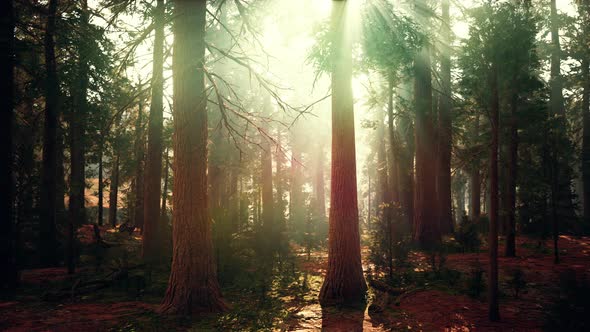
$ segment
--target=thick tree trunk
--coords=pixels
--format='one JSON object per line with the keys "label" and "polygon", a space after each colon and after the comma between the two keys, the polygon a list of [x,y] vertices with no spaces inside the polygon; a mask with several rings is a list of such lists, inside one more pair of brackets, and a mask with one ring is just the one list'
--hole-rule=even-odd
{"label": "thick tree trunk", "polygon": [[451,71],[451,61],[450,57],[451,47],[451,37],[449,7],[449,0],[442,1],[442,23],[443,47],[441,59],[441,77],[442,91],[440,97],[440,104],[438,115],[438,148],[437,155],[438,159],[437,182],[437,201],[439,205],[438,209],[440,214],[440,226],[443,233],[451,233],[453,229],[451,187],[451,163],[452,141],[452,119],[451,114],[452,110]]}
{"label": "thick tree trunk", "polygon": [[329,224],[328,268],[319,296],[321,304],[342,303],[364,301],[367,289],[361,263],[356,174],[355,145],[355,133],[352,88],[352,52],[350,30],[350,23],[347,19],[348,1],[340,1],[332,2],[331,30],[334,37],[332,48],[333,59],[332,78],[332,145],[331,192]]}
{"label": "thick tree trunk", "polygon": [[[470,217],[472,221],[478,221],[481,213],[481,178],[480,173],[479,160],[472,165],[470,184],[471,184],[470,205]],[[480,120],[479,115],[476,115],[472,136],[473,141],[477,142],[479,138],[480,124]]]}
{"label": "thick tree trunk", "polygon": [[0,199],[0,271],[0,296],[13,294],[17,283],[17,277],[13,207],[14,202],[13,153],[13,144],[14,94],[14,31],[15,25],[13,1],[5,1],[0,4],[0,90],[4,94],[0,101],[0,132],[2,144],[0,148],[0,172],[1,176],[0,183],[1,190]]}
{"label": "thick tree trunk", "polygon": [[174,82],[174,139],[173,252],[171,271],[168,287],[160,309],[163,313],[176,314],[191,314],[202,311],[213,312],[225,309],[215,271],[210,218],[208,209],[207,182],[207,98],[205,94],[204,74],[206,7],[206,0],[192,1],[180,0],[175,2],[173,27],[174,31],[173,76]]}
{"label": "thick tree trunk", "polygon": [[101,226],[103,225],[104,202],[104,182],[103,175],[104,171],[103,169],[104,161],[103,163],[104,145],[104,139],[100,137],[98,156],[98,209],[97,213],[98,217],[97,223]]}
{"label": "thick tree trunk", "polygon": [[489,309],[488,313],[490,321],[499,321],[498,290],[498,216],[499,209],[498,200],[498,171],[499,123],[499,101],[498,84],[497,63],[492,63],[490,83],[491,97],[490,119],[492,134],[491,142],[490,163],[490,220],[488,245],[489,249],[488,301]]}
{"label": "thick tree trunk", "polygon": [[155,15],[155,35],[154,44],[152,80],[152,100],[150,110],[148,132],[148,147],[146,160],[144,202],[144,219],[142,255],[143,259],[151,260],[156,259],[160,250],[161,227],[159,217],[160,215],[159,206],[161,191],[162,162],[163,146],[162,140],[163,130],[163,74],[164,22],[164,0],[158,0]]}
{"label": "thick tree trunk", "polygon": [[59,87],[57,75],[55,52],[55,43],[54,39],[56,22],[57,0],[50,0],[48,4],[46,28],[44,40],[45,54],[46,77],[45,116],[43,142],[43,149],[40,196],[40,209],[41,215],[39,241],[40,264],[44,266],[57,266],[56,211],[57,171],[57,130],[59,114],[58,106],[59,94]]}
{"label": "thick tree trunk", "polygon": [[508,257],[516,257],[516,221],[515,217],[516,203],[516,185],[517,173],[518,151],[518,120],[517,116],[518,104],[518,93],[516,90],[516,79],[512,80],[513,89],[510,104],[511,113],[510,118],[509,154],[507,176],[507,187],[505,203],[505,208],[507,216],[506,243],[505,255]]}
{"label": "thick tree trunk", "polygon": [[415,144],[416,148],[416,178],[414,214],[414,240],[426,248],[436,246],[441,240],[441,234],[437,210],[436,198],[436,143],[434,135],[434,129],[432,109],[432,93],[430,51],[426,45],[416,56],[414,65],[415,83],[414,93],[416,112]]}
{"label": "thick tree trunk", "polygon": [[109,205],[109,224],[114,228],[117,224],[117,218],[118,198],[119,176],[119,172],[120,154],[118,150],[116,150],[114,159],[112,162],[112,168],[110,180]]}

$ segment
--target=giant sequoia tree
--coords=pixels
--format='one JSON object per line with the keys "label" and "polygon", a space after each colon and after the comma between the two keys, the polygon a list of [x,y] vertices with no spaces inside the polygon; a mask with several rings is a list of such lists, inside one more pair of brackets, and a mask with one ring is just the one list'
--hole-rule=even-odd
{"label": "giant sequoia tree", "polygon": [[173,252],[171,272],[167,291],[161,307],[161,312],[188,314],[203,311],[219,311],[225,308],[218,283],[213,257],[211,222],[208,209],[207,184],[207,100],[204,80],[205,50],[206,0],[180,0],[175,3],[174,12],[173,31],[175,36],[173,57],[174,109],[174,159],[173,164],[174,174],[173,217],[174,221],[173,234]]}
{"label": "giant sequoia tree", "polygon": [[[441,232],[439,218],[437,214],[436,175],[436,147],[434,121],[432,88],[431,59],[431,49],[430,45],[425,45],[416,55],[414,61],[414,92],[415,114],[415,147],[416,151],[415,168],[415,175],[414,230],[414,239],[424,247],[430,247],[440,242]],[[416,15],[427,23],[430,19],[426,16],[429,11],[428,5],[422,0],[416,0]]]}
{"label": "giant sequoia tree", "polygon": [[352,57],[350,27],[348,19],[348,0],[335,0],[332,4],[331,31],[333,40],[332,47],[332,147],[331,190],[329,225],[328,266],[325,278],[320,291],[320,303],[327,304],[360,301],[364,299],[367,288],[364,277],[361,263],[356,174],[355,145],[355,133],[353,103],[351,82],[352,78]]}

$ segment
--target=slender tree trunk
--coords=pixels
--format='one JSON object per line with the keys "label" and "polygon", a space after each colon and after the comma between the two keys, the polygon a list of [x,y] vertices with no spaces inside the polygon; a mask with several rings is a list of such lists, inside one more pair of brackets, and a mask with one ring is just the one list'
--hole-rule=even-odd
{"label": "slender tree trunk", "polygon": [[350,23],[347,19],[348,1],[339,0],[332,3],[331,31],[334,37],[332,48],[333,59],[332,78],[332,144],[331,193],[329,223],[328,269],[319,296],[321,304],[343,303],[364,301],[367,289],[361,263],[356,174],[354,117],[352,89],[352,51],[350,31]]}
{"label": "slender tree trunk", "polygon": [[206,0],[192,1],[180,0],[175,2],[173,27],[174,31],[173,76],[174,82],[174,140],[173,253],[171,272],[167,291],[160,309],[163,313],[178,314],[190,314],[202,311],[212,312],[225,310],[215,271],[212,241],[211,222],[208,209],[207,184],[207,98],[205,93],[204,74],[206,7]]}
{"label": "slender tree trunk", "polygon": [[506,235],[506,246],[505,255],[508,257],[516,257],[516,221],[515,217],[516,203],[516,185],[517,173],[518,151],[518,117],[517,113],[518,107],[518,93],[516,89],[516,77],[512,81],[513,89],[510,104],[511,113],[510,120],[510,129],[509,154],[507,178],[508,187],[506,193],[507,194],[506,201],[507,224]]}
{"label": "slender tree trunk", "polygon": [[[24,107],[23,114],[25,121],[18,126],[20,132],[18,136],[13,136],[13,142],[21,141],[13,146],[17,148],[16,154],[13,158],[17,159],[19,162],[15,164],[13,171],[17,177],[16,186],[16,210],[17,208],[16,224],[13,229],[17,267],[18,270],[23,251],[22,250],[23,246],[19,239],[21,235],[21,229],[26,225],[34,222],[34,187],[36,183],[35,168],[35,135],[36,127],[35,120],[37,116],[33,107],[34,99],[30,98],[23,99]],[[10,274],[10,269],[6,269]]]}
{"label": "slender tree trunk", "polygon": [[551,69],[550,86],[551,90],[550,103],[550,117],[558,116],[556,128],[552,132],[553,140],[552,156],[550,161],[552,170],[551,185],[553,188],[552,199],[556,202],[552,202],[553,229],[555,263],[559,263],[558,244],[558,223],[560,218],[568,218],[575,217],[575,213],[573,209],[571,190],[571,174],[568,163],[568,157],[559,152],[560,148],[563,144],[571,145],[567,136],[567,122],[565,116],[565,111],[563,93],[563,80],[561,74],[561,52],[559,32],[558,16],[556,4],[556,0],[551,0],[550,6],[551,13],[550,17],[551,43]]}
{"label": "slender tree trunk", "polygon": [[65,198],[66,194],[65,167],[65,134],[64,128],[62,126],[62,119],[58,117],[58,123],[56,133],[56,149],[57,153],[56,164],[56,191],[55,195],[56,201],[56,224],[67,226],[68,219],[66,215]]}
{"label": "slender tree trunk", "polygon": [[104,139],[100,138],[98,149],[98,208],[97,215],[98,213],[98,218],[97,222],[99,226],[103,226],[104,200],[104,182],[103,175],[104,171],[103,169],[104,161],[103,163],[104,145]]}
{"label": "slender tree trunk", "polygon": [[161,211],[161,219],[163,224],[166,224],[168,220],[167,209],[168,186],[169,182],[169,171],[170,167],[169,154],[168,147],[165,152],[165,163],[164,182],[162,194],[162,202],[160,211]]}
{"label": "slender tree trunk", "polygon": [[451,36],[449,8],[449,0],[442,1],[442,23],[443,47],[441,59],[441,76],[442,92],[440,96],[440,105],[438,115],[438,151],[437,190],[440,218],[440,225],[442,233],[451,233],[454,229],[452,214],[451,179],[452,126],[452,118],[451,114],[452,110],[451,71],[451,60],[450,56],[451,48]]}
{"label": "slender tree trunk", "polygon": [[117,226],[117,218],[118,198],[119,176],[119,171],[120,155],[119,150],[115,150],[115,157],[112,163],[112,168],[110,181],[109,204],[109,222],[113,228]]}
{"label": "slender tree trunk", "polygon": [[13,154],[13,142],[14,96],[14,46],[15,42],[14,37],[15,20],[14,16],[13,1],[5,1],[0,4],[0,90],[4,94],[0,101],[0,111],[1,115],[0,122],[1,148],[0,171],[1,177],[0,184],[2,188],[0,196],[0,271],[0,297],[13,294],[17,283],[16,253],[13,208],[14,201]]}
{"label": "slender tree trunk", "polygon": [[400,201],[398,168],[399,164],[398,149],[398,143],[395,136],[396,129],[394,125],[393,102],[393,98],[394,86],[393,77],[388,77],[388,106],[387,110],[388,126],[388,132],[390,148],[390,155],[391,163],[389,178],[389,183],[388,183],[390,195],[388,202],[390,200],[397,203]]}
{"label": "slender tree trunk", "polygon": [[145,148],[143,120],[143,106],[141,103],[138,107],[138,112],[135,133],[135,160],[136,164],[135,175],[135,192],[134,217],[134,226],[142,229],[143,234],[144,214],[144,156]]}
{"label": "slender tree trunk", "polygon": [[161,229],[159,219],[160,214],[159,206],[161,191],[162,162],[163,146],[162,142],[163,128],[163,75],[164,17],[165,11],[164,0],[158,0],[155,15],[155,37],[154,41],[152,89],[152,100],[150,109],[148,133],[148,146],[146,162],[146,169],[144,199],[144,221],[142,255],[143,259],[154,260],[160,251],[160,241],[159,241]]}
{"label": "slender tree trunk", "polygon": [[58,106],[59,88],[56,65],[55,52],[55,43],[54,38],[56,22],[57,0],[50,0],[48,4],[46,28],[44,40],[46,75],[45,117],[43,141],[43,148],[40,202],[41,219],[39,252],[41,265],[46,266],[57,266],[56,212],[57,166],[57,130],[59,114]]}
{"label": "slender tree trunk", "polygon": [[[276,247],[274,229],[274,221],[275,217],[273,192],[272,169],[272,158],[271,145],[268,138],[263,136],[261,144],[263,150],[262,163],[261,183],[262,187],[262,223],[263,231],[262,238],[266,245],[263,249],[268,255],[272,255]],[[265,98],[263,114],[267,115],[270,114],[270,96]],[[267,134],[268,132],[268,128],[262,128]]]}
{"label": "slender tree trunk", "polygon": [[400,130],[404,133],[403,138],[405,143],[405,147],[403,151],[403,155],[400,155],[400,183],[402,190],[402,197],[401,195],[403,211],[406,217],[408,229],[411,233],[413,229],[414,213],[414,135],[414,128],[411,119],[402,118],[400,122]]}
{"label": "slender tree trunk", "polygon": [[490,221],[488,245],[489,247],[489,276],[488,289],[489,319],[492,321],[500,321],[498,301],[498,227],[498,212],[499,208],[498,201],[498,175],[499,119],[499,103],[498,82],[497,65],[494,61],[491,70],[490,88],[491,92],[491,103],[490,118],[492,134],[490,158]]}
{"label": "slender tree trunk", "polygon": [[[471,220],[477,222],[479,219],[481,212],[481,180],[480,173],[479,160],[472,165],[471,176],[471,181],[470,210],[470,214]],[[479,138],[479,125],[479,115],[476,115],[475,122],[472,135],[475,142],[477,142]]]}
{"label": "slender tree trunk", "polygon": [[582,109],[583,119],[583,132],[582,155],[582,165],[583,187],[583,209],[585,226],[587,230],[590,230],[590,55],[587,55],[590,51],[586,51],[586,55],[582,62],[582,80],[584,85]]}

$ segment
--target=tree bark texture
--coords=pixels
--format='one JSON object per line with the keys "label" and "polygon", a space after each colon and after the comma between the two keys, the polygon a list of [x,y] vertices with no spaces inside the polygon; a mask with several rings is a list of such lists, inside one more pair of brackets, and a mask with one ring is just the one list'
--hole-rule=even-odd
{"label": "tree bark texture", "polygon": [[360,250],[360,243],[356,172],[355,147],[355,133],[352,88],[352,50],[349,30],[350,24],[347,20],[348,1],[335,0],[332,7],[331,27],[334,39],[332,52],[333,56],[332,81],[332,155],[331,178],[331,193],[329,222],[328,266],[325,278],[320,291],[320,302],[325,305],[338,303],[359,302],[365,299],[367,288],[362,269]]}
{"label": "tree bark texture", "polygon": [[164,0],[158,0],[155,13],[155,33],[153,58],[152,97],[149,119],[148,130],[148,144],[145,173],[144,196],[144,226],[143,231],[142,254],[143,258],[149,260],[155,259],[161,251],[161,232],[160,213],[159,209],[160,205],[162,168],[163,146],[162,138],[163,134],[163,88],[164,34]]}
{"label": "tree bark texture", "polygon": [[212,227],[208,207],[207,184],[207,145],[208,139],[207,116],[204,74],[206,7],[206,0],[177,0],[175,4],[173,18],[174,46],[173,61],[174,130],[173,143],[174,147],[173,244],[173,253],[171,271],[168,287],[160,309],[163,313],[176,314],[191,314],[199,312],[213,312],[225,310],[216,274],[212,238]]}

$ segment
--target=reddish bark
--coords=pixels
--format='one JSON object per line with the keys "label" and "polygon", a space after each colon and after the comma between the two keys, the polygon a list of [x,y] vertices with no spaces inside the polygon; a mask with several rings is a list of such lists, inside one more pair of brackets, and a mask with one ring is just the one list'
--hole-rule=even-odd
{"label": "reddish bark", "polygon": [[451,39],[449,7],[449,0],[442,1],[442,25],[443,47],[441,61],[441,78],[442,90],[440,97],[438,115],[438,126],[437,130],[438,138],[437,165],[438,163],[437,176],[437,199],[441,231],[448,234],[452,232],[454,227],[452,213],[451,178],[452,127],[452,119],[451,114],[452,110],[451,71],[450,47]]}
{"label": "reddish bark", "polygon": [[431,71],[430,50],[425,46],[416,56],[414,67],[415,80],[414,93],[416,113],[415,126],[416,172],[415,177],[414,230],[414,240],[426,248],[434,246],[440,242],[441,236],[439,221],[437,213],[436,180],[436,143],[435,139],[432,109],[432,94]]}
{"label": "reddish bark", "polygon": [[347,1],[333,1],[331,27],[334,36],[333,51],[332,88],[332,138],[331,201],[329,220],[328,266],[325,279],[320,291],[320,303],[325,304],[356,302],[364,300],[367,288],[364,277],[361,262],[356,174],[354,116],[351,79],[352,81],[352,54],[350,36],[347,32],[349,25],[346,19],[347,15]]}
{"label": "reddish bark", "polygon": [[161,247],[162,229],[160,219],[160,204],[162,169],[163,143],[163,65],[164,57],[163,53],[164,49],[164,20],[165,8],[163,0],[158,0],[155,15],[155,35],[154,44],[152,80],[152,96],[149,119],[148,136],[148,146],[146,159],[144,185],[144,214],[143,212],[144,221],[142,249],[142,257],[148,260],[152,260],[156,259],[161,251]]}
{"label": "reddish bark", "polygon": [[176,314],[191,314],[199,312],[217,312],[225,309],[216,275],[213,252],[211,222],[208,209],[207,182],[207,143],[208,139],[207,116],[207,98],[205,93],[204,74],[206,7],[206,0],[194,1],[183,0],[175,2],[173,28],[175,37],[173,58],[174,130],[173,143],[174,147],[173,244],[173,253],[171,271],[168,287],[160,309],[163,313]]}

